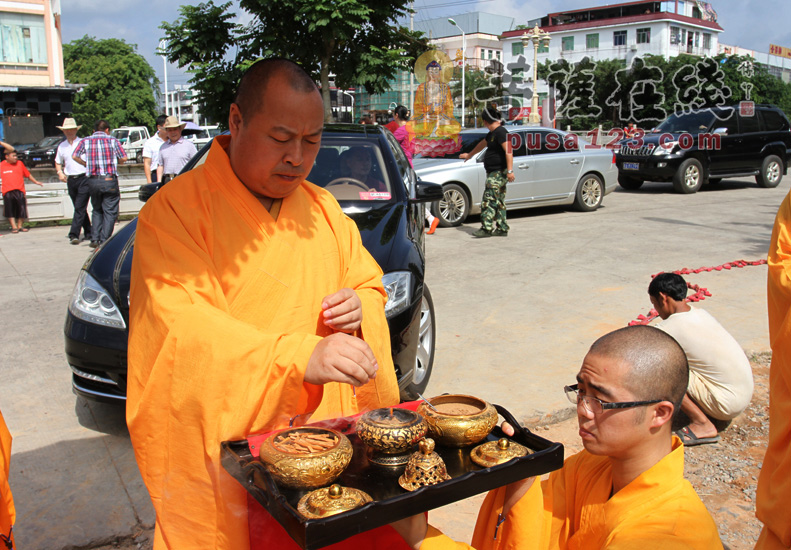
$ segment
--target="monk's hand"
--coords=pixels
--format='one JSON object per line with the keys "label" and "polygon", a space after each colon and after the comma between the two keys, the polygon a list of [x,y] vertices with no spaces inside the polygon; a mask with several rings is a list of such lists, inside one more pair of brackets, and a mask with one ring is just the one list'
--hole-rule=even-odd
{"label": "monk's hand", "polygon": [[373,352],[365,341],[357,337],[342,333],[334,333],[322,339],[316,346],[308,361],[304,377],[304,381],[311,384],[322,385],[331,382],[347,383],[356,386],[361,386],[367,383],[376,376],[378,365]]}
{"label": "monk's hand", "polygon": [[[535,481],[535,477],[531,477],[510,484],[506,486],[506,490],[503,511],[504,515],[526,494]],[[503,422],[501,428],[504,434],[509,437],[512,437],[515,433],[514,427],[509,422]]]}
{"label": "monk's hand", "polygon": [[322,299],[323,321],[326,326],[338,331],[349,333],[359,330],[362,319],[362,302],[357,294],[353,289],[348,288],[344,288]]}
{"label": "monk's hand", "polygon": [[390,524],[396,531],[403,538],[407,544],[415,550],[419,549],[427,533],[427,528],[428,524],[425,514],[420,514],[400,520]]}

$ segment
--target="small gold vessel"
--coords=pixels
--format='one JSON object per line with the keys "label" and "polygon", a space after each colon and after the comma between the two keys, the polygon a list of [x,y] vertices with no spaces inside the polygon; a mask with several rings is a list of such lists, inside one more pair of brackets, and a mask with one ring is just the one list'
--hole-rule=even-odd
{"label": "small gold vessel", "polygon": [[403,466],[409,459],[409,455],[413,448],[427,433],[427,425],[422,416],[412,410],[392,407],[372,410],[364,414],[357,420],[356,429],[358,437],[369,447],[368,461],[381,466]]}
{"label": "small gold vessel", "polygon": [[502,464],[514,458],[524,456],[530,453],[528,449],[522,445],[505,438],[501,438],[497,441],[490,441],[482,444],[476,447],[471,451],[470,456],[473,462],[483,467],[489,467]]}
{"label": "small gold vessel", "polygon": [[424,417],[429,428],[429,435],[442,445],[453,447],[463,447],[477,443],[486,437],[497,424],[498,414],[495,408],[487,402],[474,396],[464,395],[442,395],[427,400],[434,406],[434,410],[425,402],[420,404],[417,410],[419,414]]}
{"label": "small gold vessel", "polygon": [[435,443],[432,439],[427,438],[420,441],[419,446],[419,451],[412,454],[406,466],[404,473],[400,476],[398,481],[400,486],[409,491],[413,491],[422,487],[433,485],[451,479],[447,472],[446,466],[442,458],[434,451]]}
{"label": "small gold vessel", "polygon": [[351,443],[346,436],[334,430],[322,428],[300,427],[287,429],[273,434],[265,440],[261,447],[259,457],[273,477],[281,484],[296,489],[311,489],[329,484],[337,478],[350,463],[353,451]]}
{"label": "small gold vessel", "polygon": [[298,502],[297,509],[302,516],[309,519],[318,519],[331,516],[360,507],[367,503],[372,502],[370,495],[358,489],[333,484],[329,487],[317,489],[303,496]]}

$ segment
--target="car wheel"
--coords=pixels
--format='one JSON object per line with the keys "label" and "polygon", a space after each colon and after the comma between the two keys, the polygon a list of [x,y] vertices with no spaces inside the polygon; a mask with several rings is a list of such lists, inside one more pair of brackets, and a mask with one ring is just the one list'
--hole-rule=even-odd
{"label": "car wheel", "polygon": [[419,332],[415,366],[413,370],[412,381],[404,390],[404,397],[411,400],[418,399],[418,393],[424,392],[429,380],[433,366],[435,347],[436,329],[434,321],[434,304],[428,286],[424,284],[420,315]]}
{"label": "car wheel", "polygon": [[676,192],[684,194],[691,194],[697,192],[700,188],[704,180],[704,175],[701,163],[696,158],[691,158],[684,161],[679,167],[673,177],[673,187]]}
{"label": "car wheel", "polygon": [[639,179],[622,175],[618,175],[618,182],[621,187],[628,190],[635,190],[639,189],[642,185],[643,181]]}
{"label": "car wheel", "polygon": [[721,182],[723,178],[709,178],[708,183],[711,184],[715,185]]}
{"label": "car wheel", "polygon": [[601,178],[593,174],[586,174],[579,182],[576,189],[575,206],[578,210],[585,212],[593,211],[599,208],[602,202],[604,193],[604,187]]}
{"label": "car wheel", "polygon": [[449,227],[461,225],[466,219],[469,213],[470,207],[470,202],[464,189],[460,186],[456,184],[447,184],[443,186],[443,198],[436,202],[432,207],[434,215],[439,218],[441,227]]}
{"label": "car wheel", "polygon": [[778,157],[774,155],[768,155],[763,161],[760,173],[755,178],[758,185],[764,188],[773,188],[778,186],[783,176],[783,167],[782,160]]}

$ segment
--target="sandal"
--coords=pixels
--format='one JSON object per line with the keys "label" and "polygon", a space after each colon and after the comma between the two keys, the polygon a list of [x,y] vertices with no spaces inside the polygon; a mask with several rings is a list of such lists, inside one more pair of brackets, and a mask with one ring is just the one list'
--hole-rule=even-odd
{"label": "sandal", "polygon": [[15,234],[19,232],[18,229],[13,229],[12,228],[11,233],[13,233]]}
{"label": "sandal", "polygon": [[699,438],[690,430],[689,426],[686,426],[674,432],[686,447],[708,444],[718,443],[721,439],[719,433],[715,436],[711,437]]}
{"label": "sandal", "polygon": [[20,231],[24,232],[28,232],[30,230],[27,228],[20,228]]}

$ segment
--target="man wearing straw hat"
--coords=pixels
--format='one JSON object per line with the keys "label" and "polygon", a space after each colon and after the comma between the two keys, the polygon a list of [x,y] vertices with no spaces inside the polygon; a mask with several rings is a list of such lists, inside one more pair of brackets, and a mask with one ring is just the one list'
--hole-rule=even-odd
{"label": "man wearing straw hat", "polygon": [[65,118],[62,126],[55,126],[66,135],[66,140],[60,143],[56,152],[55,165],[59,180],[67,184],[67,190],[74,207],[74,214],[68,237],[72,245],[79,245],[81,228],[85,238],[90,239],[92,235],[91,224],[87,211],[90,196],[87,176],[85,167],[74,161],[72,157],[76,148],[81,140],[76,134],[83,125],[77,125],[74,118]]}
{"label": "man wearing straw hat", "polygon": [[160,147],[160,163],[157,169],[158,181],[165,183],[176,176],[184,167],[187,163],[197,152],[195,145],[182,137],[182,132],[187,123],[180,122],[176,117],[170,116],[166,120],[164,126],[167,133],[168,140]]}

